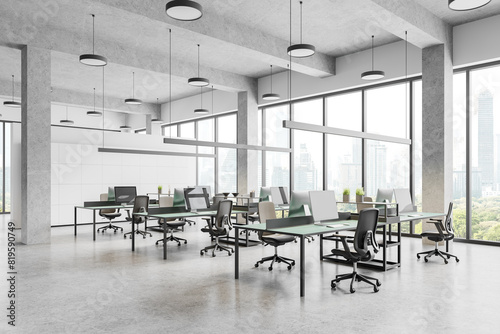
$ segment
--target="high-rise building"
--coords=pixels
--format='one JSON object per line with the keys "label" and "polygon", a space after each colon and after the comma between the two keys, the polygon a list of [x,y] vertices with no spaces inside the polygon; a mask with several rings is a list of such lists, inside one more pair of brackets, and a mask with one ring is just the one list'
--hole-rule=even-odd
{"label": "high-rise building", "polygon": [[477,99],[478,121],[478,166],[482,174],[481,177],[482,186],[488,188],[493,189],[494,180],[494,133],[493,129],[494,125],[493,112],[493,97],[490,91],[484,90],[479,94]]}
{"label": "high-rise building", "polygon": [[367,170],[367,183],[365,191],[366,194],[376,194],[378,188],[387,188],[387,180],[386,176],[387,172],[387,148],[384,144],[377,143],[373,144],[368,144],[368,163],[370,167]]}

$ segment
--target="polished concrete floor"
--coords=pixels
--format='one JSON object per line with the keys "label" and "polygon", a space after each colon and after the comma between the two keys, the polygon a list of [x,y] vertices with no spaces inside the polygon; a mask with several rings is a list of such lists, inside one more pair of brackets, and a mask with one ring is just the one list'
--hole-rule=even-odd
{"label": "polished concrete floor", "polygon": [[[214,258],[200,255],[199,250],[210,243],[207,235],[200,232],[200,222],[176,234],[188,239],[188,244],[178,247],[174,242],[168,245],[168,260],[162,260],[162,248],[153,244],[161,235],[155,232],[153,238],[138,238],[135,252],[130,251],[130,240],[111,232],[99,234],[93,243],[91,226],[82,226],[76,238],[71,227],[52,228],[52,244],[34,245],[18,245],[16,253],[18,275],[16,285],[16,332],[29,333],[248,333],[498,333],[500,320],[496,318],[500,309],[500,247],[454,243],[452,251],[460,257],[460,263],[451,261],[446,266],[440,258],[433,257],[428,263],[416,259],[415,254],[424,248],[420,239],[404,238],[402,267],[385,272],[359,270],[364,273],[380,278],[382,285],[377,294],[368,286],[358,282],[356,294],[349,293],[349,282],[342,282],[336,291],[330,290],[330,281],[336,274],[350,272],[352,267],[319,261],[319,241],[314,241],[306,247],[306,297],[299,298],[299,264],[289,272],[284,265],[277,265],[271,273],[266,266],[254,267],[255,260],[273,253],[273,248],[260,246],[240,249],[240,280],[234,280],[234,257],[221,252]],[[7,216],[3,217],[0,228],[1,266],[6,269]],[[280,248],[279,253],[298,260],[299,244],[290,243]],[[3,313],[8,305],[6,279],[1,279],[0,290]],[[0,332],[12,330],[2,314]],[[130,230],[130,224],[121,223],[125,230]]]}

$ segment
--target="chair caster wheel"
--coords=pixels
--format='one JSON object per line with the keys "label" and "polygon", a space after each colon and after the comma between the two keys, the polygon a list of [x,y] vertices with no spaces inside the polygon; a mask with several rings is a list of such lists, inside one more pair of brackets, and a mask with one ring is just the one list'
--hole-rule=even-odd
{"label": "chair caster wheel", "polygon": [[143,236],[143,240],[144,239],[147,237]]}
{"label": "chair caster wheel", "polygon": [[381,286],[380,280],[379,282],[377,279],[376,284],[377,287]]}
{"label": "chair caster wheel", "polygon": [[332,281],[331,284],[331,289],[332,289],[336,290],[337,284],[336,283]]}
{"label": "chair caster wheel", "polygon": [[448,254],[447,258],[450,259],[450,256]]}
{"label": "chair caster wheel", "polygon": [[460,259],[456,258],[456,262],[459,262],[459,260]]}
{"label": "chair caster wheel", "polygon": [[212,257],[216,257],[216,255],[214,254],[212,254]]}
{"label": "chair caster wheel", "polygon": [[446,260],[444,260],[445,264],[448,264],[448,261]]}
{"label": "chair caster wheel", "polygon": [[295,266],[295,261],[294,261],[290,264],[293,266]]}
{"label": "chair caster wheel", "polygon": [[200,251],[200,255],[203,255],[205,253],[202,251]]}
{"label": "chair caster wheel", "polygon": [[292,266],[290,264],[287,268],[289,269],[287,270],[291,270],[292,268]]}
{"label": "chair caster wheel", "polygon": [[351,287],[350,290],[351,293],[355,293],[356,290],[355,289]]}
{"label": "chair caster wheel", "polygon": [[269,267],[268,270],[271,271],[274,269],[271,267]]}
{"label": "chair caster wheel", "polygon": [[426,261],[424,262],[428,262],[428,259],[427,258],[423,259]]}
{"label": "chair caster wheel", "polygon": [[184,244],[187,244],[187,241],[184,241]]}
{"label": "chair caster wheel", "polygon": [[228,256],[231,256],[233,254],[229,252],[228,251]]}
{"label": "chair caster wheel", "polygon": [[420,259],[420,255],[417,254],[417,259]]}
{"label": "chair caster wheel", "polygon": [[234,250],[232,250],[231,251],[234,255]]}
{"label": "chair caster wheel", "polygon": [[124,239],[126,239],[126,235],[124,235]]}
{"label": "chair caster wheel", "polygon": [[374,289],[374,293],[378,292],[379,290],[379,288],[375,286]]}
{"label": "chair caster wheel", "polygon": [[182,244],[178,243],[178,247],[182,246],[180,245]]}
{"label": "chair caster wheel", "polygon": [[259,264],[257,263],[253,266],[257,268],[258,266],[259,268]]}

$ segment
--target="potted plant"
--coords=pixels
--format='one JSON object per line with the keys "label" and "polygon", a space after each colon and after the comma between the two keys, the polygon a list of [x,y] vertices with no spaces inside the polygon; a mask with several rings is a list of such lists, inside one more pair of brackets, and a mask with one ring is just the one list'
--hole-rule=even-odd
{"label": "potted plant", "polygon": [[364,192],[363,188],[357,188],[356,191],[356,202],[363,202],[364,198]]}
{"label": "potted plant", "polygon": [[158,187],[158,194],[160,195],[162,192],[162,187],[160,184]]}
{"label": "potted plant", "polygon": [[350,200],[350,190],[349,188],[345,188],[343,191],[343,202],[349,202]]}

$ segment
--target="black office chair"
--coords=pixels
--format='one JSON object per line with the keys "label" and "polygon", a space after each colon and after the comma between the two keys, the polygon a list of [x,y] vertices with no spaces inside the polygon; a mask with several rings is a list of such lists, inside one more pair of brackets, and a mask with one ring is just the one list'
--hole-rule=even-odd
{"label": "black office chair", "polygon": [[[430,219],[435,225],[438,231],[424,231],[420,236],[425,237],[435,242],[435,249],[433,250],[421,252],[417,254],[417,259],[420,259],[420,255],[427,254],[424,258],[425,262],[428,262],[428,258],[434,255],[439,256],[444,259],[445,265],[451,257],[456,258],[456,262],[459,262],[459,258],[456,256],[448,253],[448,242],[454,238],[452,219],[453,204],[454,203],[450,202],[448,212],[445,219],[445,225],[442,224],[442,219]],[[438,243],[442,241],[446,241],[446,252],[438,250]],[[447,258],[446,260],[445,255]]]}
{"label": "black office chair", "polygon": [[[262,264],[267,261],[272,261],[268,268],[269,272],[273,270],[273,265],[275,262],[280,263],[282,262],[288,265],[288,270],[291,270],[294,265],[295,265],[295,261],[292,259],[284,257],[278,255],[277,251],[277,247],[285,244],[289,242],[293,242],[296,238],[293,236],[287,235],[263,231],[259,231],[258,235],[260,240],[266,245],[274,246],[275,252],[273,256],[265,257],[255,263],[255,267],[259,267],[259,263]],[[273,202],[259,202],[258,207],[258,212],[260,219],[261,223],[265,223],[269,219],[276,219],[276,214],[275,207]]]}
{"label": "black office chair", "polygon": [[223,251],[227,251],[229,256],[235,251],[231,248],[220,245],[219,240],[220,237],[228,235],[232,225],[230,218],[233,204],[231,200],[223,200],[218,203],[218,208],[216,216],[213,220],[208,221],[208,228],[202,228],[201,230],[210,234],[215,240],[215,244],[206,247],[200,251],[200,255],[202,255],[212,248],[212,257],[216,257],[215,252],[217,250]]}
{"label": "black office chair", "polygon": [[[149,197],[147,196],[136,196],[134,201],[134,205],[132,213],[146,212],[148,211],[149,201]],[[144,217],[138,217],[133,215],[129,218],[133,220],[136,225],[137,223],[137,227],[135,231],[128,232],[124,234],[124,239],[128,235],[130,235],[130,239],[132,233],[140,234],[141,235],[142,235],[144,239],[149,234],[152,238],[152,234],[146,231],[143,231],[139,230],[138,224],[146,222]]]}
{"label": "black office chair", "polygon": [[[112,225],[111,222],[112,220],[121,216],[121,214],[118,209],[103,209],[98,211],[100,216],[109,220],[109,224],[105,226],[101,227],[97,229],[98,233],[101,229],[103,234],[107,229],[113,229],[115,234],[118,229],[122,230],[123,232],[123,228],[115,225]],[[107,201],[108,199],[108,194],[106,193],[102,193],[104,194],[100,194],[100,201]]]}
{"label": "black office chair", "polygon": [[[187,240],[182,238],[176,237],[173,234],[173,232],[181,227],[185,227],[186,221],[180,220],[173,218],[168,219],[159,219],[159,225],[163,227],[162,224],[166,224],[167,229],[172,233],[166,239],[166,241],[176,241],[180,247],[182,241],[184,241],[184,244],[187,244]],[[173,207],[173,197],[167,196],[160,196],[159,201],[159,207]],[[164,238],[157,240],[155,244],[157,245],[161,242],[164,242]]]}
{"label": "black office chair", "polygon": [[[353,273],[337,275],[335,279],[331,281],[331,288],[336,289],[338,283],[343,280],[351,279],[350,288],[351,293],[355,292],[353,285],[354,281],[363,281],[373,286],[374,292],[378,292],[381,284],[379,280],[375,278],[359,274],[357,271],[357,263],[361,261],[366,262],[372,260],[379,249],[375,236],[379,212],[379,210],[374,208],[369,209],[360,210],[358,222],[354,237],[354,250],[351,250],[346,240],[349,236],[339,236],[343,244],[344,250],[338,249],[332,249],[332,253],[343,257],[347,260],[353,263]],[[369,280],[375,280],[375,283],[371,281]]]}

